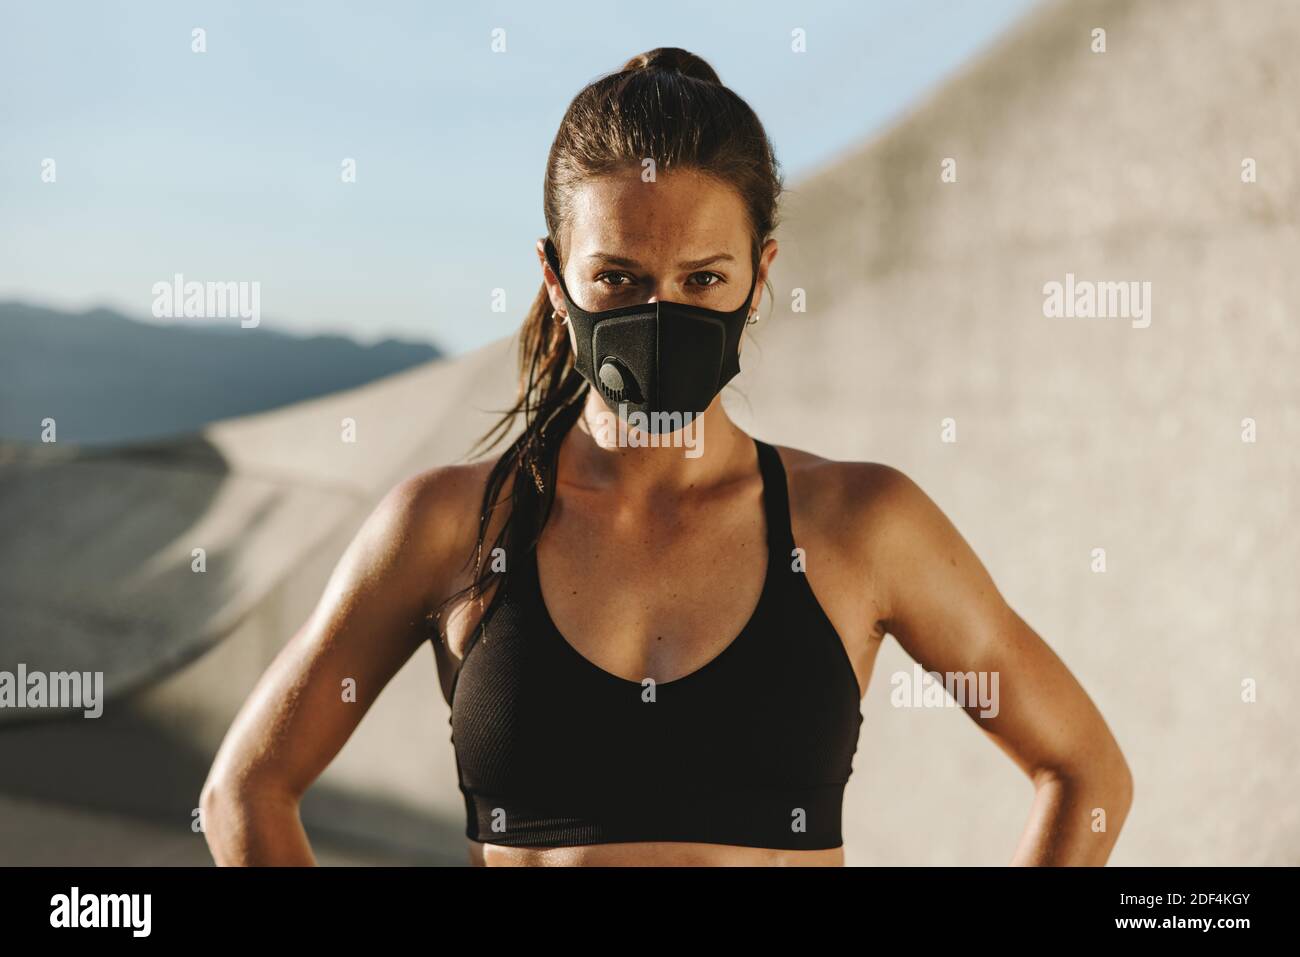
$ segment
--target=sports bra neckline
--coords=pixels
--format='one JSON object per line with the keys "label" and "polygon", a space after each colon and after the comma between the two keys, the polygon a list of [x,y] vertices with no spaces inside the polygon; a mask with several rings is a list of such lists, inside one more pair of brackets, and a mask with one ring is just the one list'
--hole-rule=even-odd
{"label": "sports bra neckline", "polygon": [[[711,673],[741,650],[760,622],[773,594],[776,562],[783,559],[778,549],[788,539],[792,540],[792,531],[789,527],[788,500],[783,468],[776,448],[751,436],[757,451],[762,490],[762,499],[767,549],[763,580],[759,595],[743,626],[712,658],[688,673],[667,681],[655,681],[655,687],[677,689]],[[609,671],[588,658],[568,640],[555,622],[546,602],[541,585],[536,547],[530,549],[527,561],[528,585],[539,611],[543,631],[562,651],[600,679],[621,687],[641,687],[645,679],[629,679]]]}
{"label": "sports bra neckline", "polygon": [[[462,660],[453,683],[449,721],[469,840],[500,846],[542,848],[618,843],[681,842],[802,850],[842,847],[842,804],[862,723],[861,692],[848,651],[800,568],[788,563],[794,547],[785,468],[776,448],[756,439],[769,552],[762,590],[748,622],[732,640],[702,666],[647,693],[640,682],[611,673],[584,656],[560,634],[541,600],[534,547],[521,554]],[[609,589],[613,601],[629,590]]]}

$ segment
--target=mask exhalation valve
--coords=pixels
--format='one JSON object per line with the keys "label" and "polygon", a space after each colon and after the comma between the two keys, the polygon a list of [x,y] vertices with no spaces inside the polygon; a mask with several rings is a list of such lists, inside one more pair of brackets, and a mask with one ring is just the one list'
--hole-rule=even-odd
{"label": "mask exhalation valve", "polygon": [[602,390],[607,400],[615,403],[624,401],[635,402],[641,401],[635,378],[623,365],[613,358],[606,358],[599,367],[598,376]]}

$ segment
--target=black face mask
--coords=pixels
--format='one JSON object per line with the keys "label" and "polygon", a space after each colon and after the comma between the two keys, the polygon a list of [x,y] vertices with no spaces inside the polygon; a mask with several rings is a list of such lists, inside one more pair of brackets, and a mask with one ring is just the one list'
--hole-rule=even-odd
{"label": "black face mask", "polygon": [[738,358],[740,338],[747,319],[758,272],[741,307],[729,313],[673,302],[656,302],[625,306],[598,312],[587,312],[575,304],[567,291],[554,245],[548,237],[545,243],[546,257],[562,289],[576,343],[575,366],[616,413],[623,404],[628,412],[644,412],[652,424],[663,421],[662,413],[689,413],[692,417],[706,410],[723,387],[740,371]]}

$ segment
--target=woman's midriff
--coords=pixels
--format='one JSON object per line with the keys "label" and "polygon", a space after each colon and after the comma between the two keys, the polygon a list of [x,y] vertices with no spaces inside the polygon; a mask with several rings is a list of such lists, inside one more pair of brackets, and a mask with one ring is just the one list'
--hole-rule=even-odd
{"label": "woman's midriff", "polygon": [[514,847],[468,841],[470,864],[481,866],[843,866],[844,860],[843,847],[812,850],[794,850],[683,842],[657,842],[613,843],[547,848]]}

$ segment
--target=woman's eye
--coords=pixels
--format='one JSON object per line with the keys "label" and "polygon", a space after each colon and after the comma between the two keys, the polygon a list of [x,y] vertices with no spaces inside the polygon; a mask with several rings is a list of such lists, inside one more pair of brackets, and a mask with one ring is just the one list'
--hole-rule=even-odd
{"label": "woman's eye", "polygon": [[715,281],[709,282],[696,283],[706,287],[718,284],[724,280],[719,274],[711,272],[702,272],[693,274],[692,279],[699,277],[711,279]]}
{"label": "woman's eye", "polygon": [[[611,287],[622,287],[629,286],[635,283],[635,279],[628,273],[617,271],[606,271],[598,274],[593,281]],[[725,281],[721,275],[714,272],[705,271],[692,274],[687,283],[707,288]]]}

